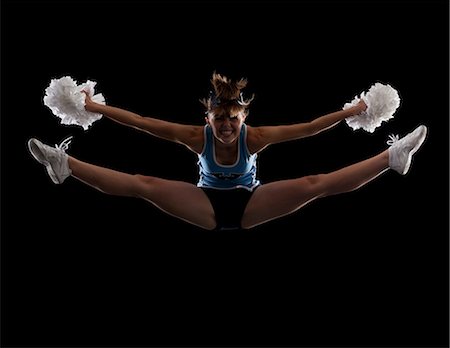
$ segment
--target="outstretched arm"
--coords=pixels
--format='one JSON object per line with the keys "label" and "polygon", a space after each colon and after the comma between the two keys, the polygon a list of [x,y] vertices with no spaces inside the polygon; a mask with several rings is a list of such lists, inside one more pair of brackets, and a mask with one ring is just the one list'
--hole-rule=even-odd
{"label": "outstretched arm", "polygon": [[252,130],[253,135],[249,137],[249,147],[251,152],[257,152],[263,149],[268,145],[307,137],[317,134],[336,125],[341,121],[348,117],[356,115],[367,109],[367,105],[361,100],[358,104],[350,108],[331,113],[317,118],[309,122],[295,124],[291,125],[271,126],[254,127]]}
{"label": "outstretched arm", "polygon": [[203,127],[199,126],[185,125],[148,117],[144,117],[135,113],[116,107],[94,103],[86,93],[85,106],[86,110],[91,112],[100,113],[112,120],[119,123],[148,133],[154,136],[167,140],[185,145],[191,150],[197,153],[202,152],[203,142]]}

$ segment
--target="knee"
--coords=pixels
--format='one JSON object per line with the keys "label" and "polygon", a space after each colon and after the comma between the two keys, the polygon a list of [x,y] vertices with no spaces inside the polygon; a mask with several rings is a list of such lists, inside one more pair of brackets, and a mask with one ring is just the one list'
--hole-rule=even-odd
{"label": "knee", "polygon": [[318,174],[316,175],[311,175],[303,177],[302,180],[304,180],[305,184],[311,186],[317,186],[321,184],[325,175],[323,174]]}
{"label": "knee", "polygon": [[317,175],[312,175],[306,176],[300,179],[302,182],[303,189],[306,185],[307,190],[309,191],[318,194],[322,193],[326,190],[325,185],[326,179],[325,181],[326,174],[315,174]]}
{"label": "knee", "polygon": [[150,184],[155,181],[153,180],[156,178],[149,176],[147,176],[139,174],[135,174],[133,175],[135,179],[138,183],[145,184]]}
{"label": "knee", "polygon": [[134,174],[133,177],[134,187],[133,191],[136,197],[141,197],[143,192],[150,190],[148,189],[154,186],[156,181],[156,178],[149,176],[142,175],[138,174]]}

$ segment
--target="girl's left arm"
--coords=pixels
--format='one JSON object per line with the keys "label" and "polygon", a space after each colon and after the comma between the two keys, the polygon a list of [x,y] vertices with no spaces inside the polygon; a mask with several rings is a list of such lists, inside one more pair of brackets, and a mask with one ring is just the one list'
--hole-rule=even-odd
{"label": "girl's left arm", "polygon": [[248,146],[251,153],[255,153],[260,151],[269,145],[302,138],[312,136],[317,134],[336,125],[341,121],[348,117],[357,115],[367,108],[366,104],[361,100],[358,104],[350,108],[331,113],[317,118],[309,122],[295,124],[291,125],[269,126],[253,127],[249,129],[248,142]]}

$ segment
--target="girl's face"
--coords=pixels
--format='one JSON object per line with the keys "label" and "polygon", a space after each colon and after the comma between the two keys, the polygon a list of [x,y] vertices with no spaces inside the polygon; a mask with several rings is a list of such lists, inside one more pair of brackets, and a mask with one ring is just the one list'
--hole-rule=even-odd
{"label": "girl's face", "polygon": [[242,125],[245,120],[245,115],[243,111],[232,114],[224,110],[212,113],[211,111],[205,119],[206,121],[211,127],[214,135],[217,140],[224,144],[231,144],[239,137]]}

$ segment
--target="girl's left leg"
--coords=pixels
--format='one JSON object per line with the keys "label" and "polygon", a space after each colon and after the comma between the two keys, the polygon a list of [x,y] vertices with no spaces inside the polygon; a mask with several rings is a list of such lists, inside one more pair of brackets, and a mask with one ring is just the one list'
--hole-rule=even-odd
{"label": "girl's left leg", "polygon": [[274,219],[291,213],[317,198],[324,197],[354,190],[369,182],[390,168],[403,175],[407,173],[411,165],[412,157],[424,142],[427,134],[427,127],[421,125],[400,140],[395,140],[390,148],[375,156],[363,161],[330,173],[309,176],[298,179],[279,181],[264,185],[257,190],[250,199],[244,212],[241,224],[242,228],[250,228]]}
{"label": "girl's left leg", "polygon": [[376,156],[333,172],[326,174],[313,175],[301,178],[274,182],[264,185],[257,189],[251,198],[245,210],[241,224],[243,228],[251,228],[276,218],[284,216],[294,212],[315,199],[345,192],[353,191],[367,183],[386,171],[389,167],[389,158],[388,149]]}

